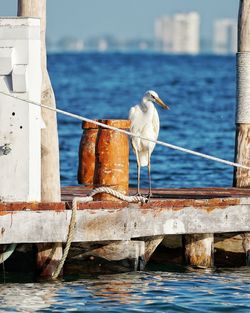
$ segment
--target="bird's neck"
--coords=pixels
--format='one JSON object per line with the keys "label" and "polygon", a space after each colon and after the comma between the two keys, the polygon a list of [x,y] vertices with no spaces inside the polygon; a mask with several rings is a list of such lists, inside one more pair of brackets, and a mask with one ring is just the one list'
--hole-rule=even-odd
{"label": "bird's neck", "polygon": [[145,99],[143,98],[140,104],[141,108],[143,112],[147,112],[149,110],[153,107],[154,107],[154,106],[153,102],[147,99]]}

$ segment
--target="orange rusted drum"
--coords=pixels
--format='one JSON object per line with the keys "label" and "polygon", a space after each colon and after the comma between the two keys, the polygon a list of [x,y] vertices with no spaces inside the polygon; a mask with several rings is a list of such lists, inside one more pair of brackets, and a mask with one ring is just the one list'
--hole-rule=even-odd
{"label": "orange rusted drum", "polygon": [[[107,186],[126,194],[128,193],[129,175],[129,145],[128,136],[115,131],[99,127],[96,145],[96,161],[95,165],[94,186],[96,187],[103,186]],[[130,121],[126,120],[103,120],[99,121],[106,124],[117,128],[126,129],[130,127]],[[103,193],[95,195],[95,200],[110,200],[114,201],[118,199],[108,194]]]}
{"label": "orange rusted drum", "polygon": [[80,184],[89,185],[93,186],[93,181],[95,166],[95,148],[98,129],[98,128],[99,127],[92,123],[83,122],[82,124],[82,128],[84,129],[81,139],[79,149],[79,154],[78,177],[78,183]]}
{"label": "orange rusted drum", "polygon": [[[129,177],[129,145],[128,136],[115,131],[96,126],[92,123],[86,123],[88,122],[82,124],[85,131],[81,141],[79,152],[79,158],[78,181],[87,185],[93,184],[96,187],[104,186],[112,188],[126,194],[128,193]],[[97,120],[100,122],[117,128],[126,129],[130,127],[130,120]],[[95,195],[95,200],[109,200],[116,201],[118,199],[110,195],[103,193]]]}

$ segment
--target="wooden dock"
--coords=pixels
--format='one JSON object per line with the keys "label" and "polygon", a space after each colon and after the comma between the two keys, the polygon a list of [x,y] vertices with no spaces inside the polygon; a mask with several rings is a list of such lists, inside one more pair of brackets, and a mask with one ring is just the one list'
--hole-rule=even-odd
{"label": "wooden dock", "polygon": [[[179,234],[195,234],[241,232],[250,232],[250,189],[240,188],[193,188],[191,189],[158,189],[153,191],[153,197],[149,203],[141,204],[107,201],[96,201],[85,203],[79,203],[78,207],[76,227],[73,242],[89,242],[112,241],[129,240],[142,237]],[[19,243],[66,242],[71,213],[72,198],[86,196],[89,190],[81,186],[62,188],[62,202],[58,203],[0,203],[0,244]]]}

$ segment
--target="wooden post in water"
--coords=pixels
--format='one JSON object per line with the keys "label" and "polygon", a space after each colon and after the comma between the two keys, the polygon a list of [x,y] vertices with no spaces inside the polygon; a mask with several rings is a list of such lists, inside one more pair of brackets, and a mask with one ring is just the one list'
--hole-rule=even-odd
{"label": "wooden post in water", "polygon": [[[235,161],[243,165],[250,166],[250,0],[240,0],[238,19],[238,43],[237,66],[237,103],[236,126]],[[250,187],[250,171],[245,169],[237,168],[234,173],[234,186],[239,187]],[[244,244],[243,244],[246,254],[246,259],[247,265],[250,265],[250,233],[242,234]]]}
{"label": "wooden post in water", "polygon": [[[41,162],[42,173],[41,184],[41,196],[42,202],[61,202],[60,180],[59,159],[59,151],[57,125],[56,113],[42,108],[42,116],[46,126],[46,128],[42,129],[41,140],[42,149]],[[53,91],[47,69],[47,62],[45,36],[46,32],[46,0],[18,0],[18,16],[40,17],[41,21],[41,56],[42,76],[42,80],[41,103],[51,107],[55,107],[55,99]],[[37,264],[42,276],[51,276],[62,256],[62,243],[53,243],[49,244],[37,244],[38,249]]]}
{"label": "wooden post in water", "polygon": [[184,237],[185,251],[185,255],[186,263],[189,265],[196,267],[202,268],[206,268],[213,267],[214,263],[213,264],[214,246],[214,235],[212,234],[194,234],[190,235],[185,235]]}

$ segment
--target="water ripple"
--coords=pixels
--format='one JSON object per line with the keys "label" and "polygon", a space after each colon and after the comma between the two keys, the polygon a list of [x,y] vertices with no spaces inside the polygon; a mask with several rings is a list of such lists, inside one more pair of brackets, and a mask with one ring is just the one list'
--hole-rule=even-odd
{"label": "water ripple", "polygon": [[100,312],[104,310],[108,312],[200,312],[249,312],[250,308],[250,272],[249,268],[242,268],[238,270],[229,270],[215,272],[207,270],[204,271],[187,269],[183,272],[145,272],[109,275],[102,275],[95,278],[81,278],[77,280],[69,281],[58,281],[54,283],[44,283],[10,284],[0,285],[1,297],[0,295],[1,312],[70,312],[74,311],[79,312]]}

